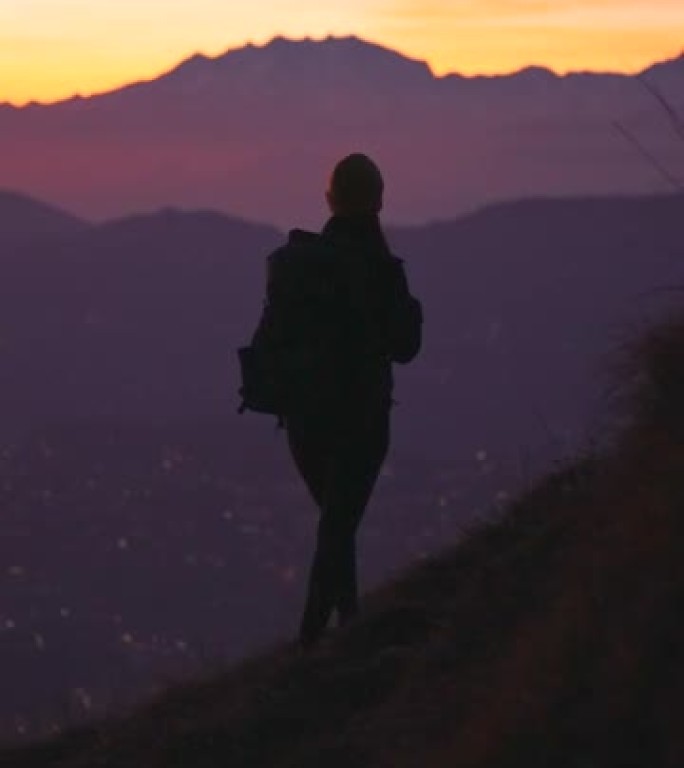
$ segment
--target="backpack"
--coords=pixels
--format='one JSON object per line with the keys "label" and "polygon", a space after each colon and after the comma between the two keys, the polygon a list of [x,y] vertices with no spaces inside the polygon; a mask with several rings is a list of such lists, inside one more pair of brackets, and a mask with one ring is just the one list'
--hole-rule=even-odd
{"label": "backpack", "polygon": [[287,245],[277,250],[268,260],[267,300],[251,344],[238,350],[242,382],[239,391],[242,401],[239,411],[249,410],[281,417],[300,403],[324,403],[334,401],[334,393],[345,386],[350,371],[368,367],[370,383],[388,391],[391,387],[390,362],[408,363],[419,353],[422,336],[422,311],[420,303],[409,292],[402,261],[391,255],[369,259],[364,253],[355,259],[317,234],[294,230]]}

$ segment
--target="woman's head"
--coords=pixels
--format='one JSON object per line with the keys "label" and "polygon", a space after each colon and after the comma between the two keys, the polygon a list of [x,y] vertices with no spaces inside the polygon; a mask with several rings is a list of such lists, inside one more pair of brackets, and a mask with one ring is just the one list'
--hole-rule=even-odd
{"label": "woman's head", "polygon": [[342,159],[335,167],[331,175],[326,195],[328,203],[332,212],[337,215],[349,215],[378,214],[382,208],[384,184],[380,170],[377,166],[368,156],[358,153],[354,153]]}

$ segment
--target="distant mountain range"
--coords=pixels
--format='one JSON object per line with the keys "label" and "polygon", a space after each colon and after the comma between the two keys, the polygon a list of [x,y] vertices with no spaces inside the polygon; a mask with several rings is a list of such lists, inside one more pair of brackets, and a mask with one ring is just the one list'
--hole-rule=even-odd
{"label": "distant mountain range", "polygon": [[89,98],[74,98],[54,105],[0,106],[0,148],[4,156],[0,185],[50,199],[86,216],[100,218],[169,205],[218,209],[283,226],[296,223],[312,224],[323,215],[323,187],[333,162],[348,151],[365,150],[378,158],[388,181],[387,207],[391,220],[406,223],[446,218],[493,201],[531,195],[644,193],[664,190],[667,182],[613,124],[621,122],[676,177],[684,178],[684,149],[665,112],[643,83],[656,87],[678,109],[684,109],[684,56],[652,66],[637,76],[585,73],[562,76],[534,66],[511,75],[494,77],[434,76],[427,65],[377,45],[352,37],[294,41],[278,38],[263,47],[249,45],[214,58],[196,55],[161,77]]}
{"label": "distant mountain range", "polygon": [[[603,356],[614,346],[611,333],[625,333],[627,325],[679,296],[668,289],[684,282],[684,254],[681,237],[682,195],[642,198],[537,199],[497,205],[452,221],[388,230],[393,247],[405,259],[415,290],[426,306],[426,349],[419,363],[400,373],[398,417],[406,422],[406,451],[415,440],[422,451],[444,457],[463,449],[472,454],[479,447],[508,451],[550,440],[575,442],[585,429],[600,391],[595,378]],[[187,211],[172,208],[91,225],[49,207],[6,193],[0,197],[0,347],[2,357],[0,437],[27,434],[48,424],[63,424],[91,419],[179,421],[230,414],[237,404],[236,349],[250,337],[263,301],[265,256],[285,238],[279,230],[207,210]],[[244,417],[234,425],[241,433]]]}

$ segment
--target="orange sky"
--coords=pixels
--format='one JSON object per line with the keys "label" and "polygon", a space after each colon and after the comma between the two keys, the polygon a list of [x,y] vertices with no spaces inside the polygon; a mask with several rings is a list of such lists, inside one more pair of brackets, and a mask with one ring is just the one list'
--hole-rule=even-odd
{"label": "orange sky", "polygon": [[655,61],[675,56],[684,50],[684,0],[353,0],[326,6],[323,0],[263,0],[247,3],[224,0],[0,0],[0,100],[20,104],[30,100],[51,101],[78,93],[86,94],[106,90],[127,82],[156,76],[197,50],[212,56],[250,41],[261,44],[277,34],[295,37],[355,34],[428,61],[436,72],[490,73],[511,71],[530,64],[542,64],[560,71],[575,69],[635,71]]}

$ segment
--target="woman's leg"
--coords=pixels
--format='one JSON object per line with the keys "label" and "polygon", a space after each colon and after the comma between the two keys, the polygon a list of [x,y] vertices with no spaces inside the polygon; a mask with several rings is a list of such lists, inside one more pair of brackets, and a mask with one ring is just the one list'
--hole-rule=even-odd
{"label": "woman's leg", "polygon": [[330,549],[329,542],[333,533],[323,521],[327,519],[324,512],[330,484],[329,478],[335,463],[332,448],[333,431],[329,425],[324,425],[322,416],[308,415],[289,418],[287,422],[288,442],[296,466],[319,510],[319,519],[316,546],[309,573],[307,595],[300,627],[300,640],[304,646],[313,645],[327,625],[334,608],[334,593],[331,585],[330,564],[335,555]]}
{"label": "woman's leg", "polygon": [[344,444],[337,465],[336,484],[333,492],[334,502],[331,509],[333,515],[343,521],[338,539],[339,545],[336,561],[336,570],[334,578],[335,604],[339,622],[344,625],[358,613],[358,591],[356,547],[356,534],[387,453],[389,442],[389,418],[387,412],[383,410],[364,414],[364,418],[349,433],[350,440]]}
{"label": "woman's leg", "polygon": [[310,572],[308,593],[300,630],[301,642],[306,645],[314,644],[329,622],[332,613],[336,608],[341,624],[351,620],[358,610],[358,595],[356,567],[355,535],[386,455],[389,441],[389,419],[386,410],[367,412],[361,410],[335,422],[293,420],[288,426],[288,436],[294,460],[320,510],[316,547]]}

